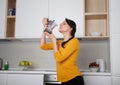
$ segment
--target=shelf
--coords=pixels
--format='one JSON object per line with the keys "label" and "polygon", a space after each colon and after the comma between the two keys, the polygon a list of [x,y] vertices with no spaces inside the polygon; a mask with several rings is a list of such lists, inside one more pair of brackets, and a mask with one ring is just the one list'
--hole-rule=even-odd
{"label": "shelf", "polygon": [[103,16],[89,16],[85,17],[85,35],[88,36],[89,36],[91,32],[101,32],[102,34],[102,36],[108,36],[108,35],[107,31],[108,33],[107,26],[107,16],[105,15]]}
{"label": "shelf", "polygon": [[107,12],[108,10],[107,6],[108,2],[108,0],[85,0],[85,13],[87,13],[91,12],[89,13],[94,12]]}
{"label": "shelf", "polygon": [[16,15],[15,11],[16,13],[15,9],[16,11],[16,0],[7,0],[7,10],[6,23],[6,38],[14,38],[15,34],[15,26],[16,18],[15,13]]}
{"label": "shelf", "polygon": [[86,16],[97,15],[107,15],[109,13],[105,12],[92,12],[90,13],[85,13]]}
{"label": "shelf", "polygon": [[86,36],[83,38],[90,38],[88,39],[93,38],[104,39],[108,39],[110,37],[108,36]]}
{"label": "shelf", "polygon": [[16,0],[7,0],[7,14],[9,17],[9,9],[14,8],[16,8]]}
{"label": "shelf", "polygon": [[16,16],[7,16],[7,18],[16,18]]}
{"label": "shelf", "polygon": [[[109,19],[108,14],[109,16],[108,9],[108,0],[85,0],[85,8],[84,15],[85,27],[84,25],[85,29],[85,33],[84,34],[86,38],[98,38],[102,37],[100,38],[105,38],[105,40],[108,36],[109,38],[109,28],[108,24],[109,26],[108,17]],[[89,35],[93,32],[98,32],[102,33],[102,36],[96,37],[91,36]]]}
{"label": "shelf", "polygon": [[85,36],[77,39],[84,40],[105,40],[109,39],[109,36]]}
{"label": "shelf", "polygon": [[15,27],[15,18],[8,18],[7,21],[7,26],[6,33],[6,37],[14,37]]}

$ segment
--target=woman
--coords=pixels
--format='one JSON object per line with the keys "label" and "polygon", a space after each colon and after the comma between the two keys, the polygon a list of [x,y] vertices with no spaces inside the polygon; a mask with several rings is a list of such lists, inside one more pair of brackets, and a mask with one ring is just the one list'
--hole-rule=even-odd
{"label": "woman", "polygon": [[[59,82],[62,82],[62,85],[84,85],[84,83],[83,79],[82,74],[79,70],[76,64],[77,59],[79,50],[79,41],[76,37],[75,39],[76,25],[74,21],[69,19],[65,19],[65,21],[64,21],[60,24],[59,31],[59,32],[63,34],[63,40],[56,40],[56,39],[53,33],[52,34],[46,33],[48,32],[43,32],[41,39],[41,42],[40,47],[45,50],[49,50],[53,49],[54,53],[54,57],[56,61],[57,67],[56,66],[57,70],[56,68],[57,74],[57,78]],[[42,22],[44,26],[44,31],[48,26],[48,18],[44,18]],[[51,39],[51,42],[46,42],[46,36]]]}

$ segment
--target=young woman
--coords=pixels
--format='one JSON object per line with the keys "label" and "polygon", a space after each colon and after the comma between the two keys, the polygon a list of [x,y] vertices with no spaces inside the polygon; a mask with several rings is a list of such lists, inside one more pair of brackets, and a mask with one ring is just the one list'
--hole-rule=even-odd
{"label": "young woman", "polygon": [[[59,82],[62,82],[62,85],[84,85],[84,81],[82,75],[82,74],[79,70],[79,68],[78,68],[76,63],[77,61],[78,54],[80,45],[79,41],[76,37],[75,39],[76,25],[76,23],[72,20],[66,18],[65,21],[64,21],[61,23],[59,28],[59,32],[63,34],[63,40],[56,40],[56,39],[53,33],[52,34],[46,33],[48,32],[43,32],[41,39],[41,42],[40,47],[45,50],[51,50],[52,48],[54,55],[54,57],[56,61],[56,64],[57,78]],[[48,26],[48,18],[44,18],[42,21],[42,22],[45,30]],[[51,42],[46,42],[46,36],[51,39]]]}

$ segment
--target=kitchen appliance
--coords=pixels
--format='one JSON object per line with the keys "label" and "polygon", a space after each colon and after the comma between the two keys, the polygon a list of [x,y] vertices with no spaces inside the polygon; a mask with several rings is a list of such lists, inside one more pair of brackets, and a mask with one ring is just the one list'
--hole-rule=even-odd
{"label": "kitchen appliance", "polygon": [[45,29],[44,32],[47,32],[51,34],[53,29],[58,25],[55,23],[55,20],[50,20],[48,21],[49,25],[48,23],[48,28]]}
{"label": "kitchen appliance", "polygon": [[45,85],[61,85],[61,82],[58,82],[57,79],[57,75],[55,74],[45,74],[44,77],[44,81],[45,79],[44,84]]}
{"label": "kitchen appliance", "polygon": [[105,63],[104,59],[96,59],[96,63],[99,64],[99,71],[101,72],[105,72]]}

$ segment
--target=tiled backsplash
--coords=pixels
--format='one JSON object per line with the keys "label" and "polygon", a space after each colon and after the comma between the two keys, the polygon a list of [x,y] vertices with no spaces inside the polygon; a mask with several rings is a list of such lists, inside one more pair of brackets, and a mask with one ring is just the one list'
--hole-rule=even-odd
{"label": "tiled backsplash", "polygon": [[[38,41],[11,41],[7,42],[0,42],[0,58],[1,56],[4,60],[8,60],[10,65],[10,68],[19,68],[18,63],[20,62],[18,61],[24,60],[28,60],[33,62],[33,64],[34,68],[39,69],[55,69],[56,65],[54,64],[56,64],[54,60],[53,53],[52,51],[45,51],[40,49],[39,46],[40,42]],[[78,59],[78,65],[80,69],[88,69],[88,65],[91,61],[95,61],[96,59],[101,58],[105,60],[106,65],[106,69],[109,70],[110,66],[109,48],[109,42],[108,40],[104,40],[92,41],[92,40],[87,41],[83,40],[85,41],[79,41],[81,42],[80,49],[81,47]]]}
{"label": "tiled backsplash", "polygon": [[81,50],[79,54],[78,62],[78,66],[83,69],[88,69],[88,66],[90,62],[93,62],[97,60],[95,59],[104,59],[106,68],[106,70],[110,70],[110,57],[109,53],[110,55],[109,50],[110,52],[109,44],[109,40],[104,40],[100,41],[101,40],[97,41],[81,41],[81,48],[80,46]]}

